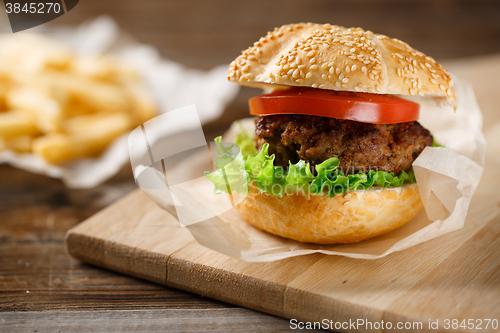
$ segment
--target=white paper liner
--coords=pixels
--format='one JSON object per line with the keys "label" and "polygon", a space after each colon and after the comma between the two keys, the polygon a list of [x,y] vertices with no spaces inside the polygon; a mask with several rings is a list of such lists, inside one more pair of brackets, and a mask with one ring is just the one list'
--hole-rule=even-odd
{"label": "white paper liner", "polygon": [[[228,82],[226,78],[227,74],[227,66],[223,65],[207,71],[188,69],[177,63],[161,58],[154,47],[133,42],[122,33],[113,19],[106,16],[102,16],[78,27],[51,27],[49,37],[54,38],[72,48],[76,53],[89,55],[110,54],[133,65],[143,77],[147,85],[157,102],[161,113],[167,112],[189,104],[196,104],[201,124],[217,119],[237,94],[239,86]],[[78,160],[60,165],[51,165],[40,158],[31,154],[8,151],[0,151],[0,163],[7,163],[18,168],[60,179],[70,188],[92,188],[105,181],[117,173],[128,160],[127,138],[128,133],[113,142],[99,158],[87,158]]]}
{"label": "white paper liner", "polygon": [[[451,107],[438,108],[432,100],[419,99],[421,106],[421,124],[432,132],[440,143],[447,148],[426,148],[413,164],[418,186],[425,209],[406,225],[385,235],[357,243],[338,245],[318,245],[299,242],[278,237],[259,230],[244,221],[233,207],[216,215],[217,208],[212,197],[213,185],[203,177],[199,177],[189,182],[189,186],[183,186],[181,196],[177,198],[171,184],[167,187],[162,173],[146,167],[156,180],[157,187],[146,186],[142,189],[164,209],[175,215],[180,207],[196,210],[197,214],[201,215],[206,219],[200,222],[187,223],[181,219],[181,225],[186,225],[198,242],[209,248],[246,261],[272,261],[305,254],[320,253],[366,259],[380,258],[461,228],[463,227],[469,205],[484,168],[485,150],[486,143],[481,130],[482,124],[482,116],[470,85],[455,77],[455,85],[458,107],[455,113]],[[185,161],[177,172],[199,174],[196,167],[205,163],[203,154],[198,154]],[[218,195],[227,200],[227,195]]]}

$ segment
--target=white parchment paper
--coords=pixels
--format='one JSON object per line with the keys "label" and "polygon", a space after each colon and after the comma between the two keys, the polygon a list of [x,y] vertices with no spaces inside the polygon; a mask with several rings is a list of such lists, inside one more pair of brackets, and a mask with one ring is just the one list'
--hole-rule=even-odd
{"label": "white parchment paper", "polygon": [[[51,27],[47,37],[54,38],[68,46],[79,54],[93,55],[110,54],[134,66],[144,78],[145,83],[152,93],[162,113],[190,104],[196,104],[201,124],[217,119],[236,95],[239,89],[238,85],[229,83],[226,78],[227,65],[219,66],[209,71],[188,69],[177,63],[160,57],[157,50],[153,47],[136,43],[132,41],[120,31],[114,20],[109,17],[103,16],[97,18],[78,27]],[[7,163],[18,168],[60,179],[70,188],[91,188],[107,180],[119,171],[123,165],[129,161],[127,145],[127,133],[114,142],[99,158],[91,159],[81,159],[61,165],[52,165],[31,154],[23,154],[10,151],[0,151],[0,163]],[[32,28],[27,34],[34,33]]]}
{"label": "white parchment paper", "polygon": [[[455,77],[458,107],[455,113],[451,107],[440,108],[431,99],[417,99],[421,106],[421,124],[432,132],[440,143],[444,144],[446,148],[426,148],[413,164],[419,189],[425,209],[406,225],[385,235],[357,243],[340,245],[318,245],[299,242],[278,237],[259,230],[244,221],[235,209],[230,206],[226,195],[219,195],[219,199],[214,199],[212,183],[206,180],[200,173],[207,168],[206,156],[202,153],[193,155],[182,164],[182,168],[167,173],[168,178],[176,172],[185,174],[192,173],[191,180],[179,186],[175,184],[167,183],[162,173],[152,168],[145,167],[151,176],[147,179],[156,186],[146,185],[140,187],[164,209],[176,216],[180,209],[196,212],[197,222],[191,224],[181,223],[189,229],[197,241],[206,247],[246,261],[271,261],[305,254],[320,253],[356,258],[373,259],[382,257],[453,231],[463,227],[469,205],[484,168],[486,142],[482,133],[482,116],[470,84]],[[228,133],[236,131],[233,127]],[[217,202],[225,198],[226,202]]]}

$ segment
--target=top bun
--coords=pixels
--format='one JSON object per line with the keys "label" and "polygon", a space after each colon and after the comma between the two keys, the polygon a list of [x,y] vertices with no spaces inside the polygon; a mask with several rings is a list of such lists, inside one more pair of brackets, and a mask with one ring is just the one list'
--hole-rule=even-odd
{"label": "top bun", "polygon": [[228,79],[243,85],[265,88],[277,88],[277,85],[309,87],[334,90],[387,94],[430,96],[445,98],[449,104],[456,107],[456,100],[451,78],[447,71],[432,58],[414,49],[402,41],[358,28],[347,28],[328,24],[301,23],[287,25],[277,28],[255,43],[229,65]]}

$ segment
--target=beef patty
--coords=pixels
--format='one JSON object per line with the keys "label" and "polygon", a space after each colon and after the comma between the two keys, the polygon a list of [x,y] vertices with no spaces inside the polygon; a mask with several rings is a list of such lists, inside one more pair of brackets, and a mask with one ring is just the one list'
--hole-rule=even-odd
{"label": "beef patty", "polygon": [[403,170],[409,171],[413,162],[426,146],[432,146],[433,139],[429,131],[424,128],[417,122],[410,122],[391,124],[375,124],[329,118],[325,117],[298,115],[270,115],[256,118],[256,133],[257,147],[260,149],[264,143],[269,143],[269,154],[275,154],[275,164],[286,168],[290,162],[297,163],[300,159],[308,162],[313,166],[333,157],[337,157],[340,161],[339,169],[346,174],[351,174],[359,172],[368,172],[369,170],[393,172],[397,175]]}

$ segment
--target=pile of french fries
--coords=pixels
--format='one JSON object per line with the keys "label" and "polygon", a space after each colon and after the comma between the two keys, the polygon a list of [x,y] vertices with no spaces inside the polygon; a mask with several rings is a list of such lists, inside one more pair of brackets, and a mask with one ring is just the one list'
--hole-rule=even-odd
{"label": "pile of french fries", "polygon": [[115,139],[151,118],[157,115],[156,103],[145,87],[139,74],[129,65],[109,56],[91,56],[77,55],[65,46],[47,38],[35,35],[16,35],[0,38],[0,150],[9,150],[25,153],[30,152],[39,156],[49,163],[58,164],[84,157],[95,157],[102,153]]}

